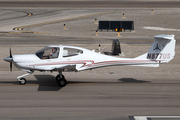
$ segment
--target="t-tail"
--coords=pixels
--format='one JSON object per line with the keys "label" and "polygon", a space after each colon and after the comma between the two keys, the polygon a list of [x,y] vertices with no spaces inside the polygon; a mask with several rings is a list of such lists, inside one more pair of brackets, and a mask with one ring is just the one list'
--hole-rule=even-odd
{"label": "t-tail", "polygon": [[[176,40],[174,38],[175,35],[156,35],[158,36],[154,36],[154,41],[151,47],[148,52],[149,53],[147,53],[136,58],[134,59],[148,60],[155,61],[159,63],[167,63],[173,59],[175,54],[175,48]],[[158,67],[159,65],[155,66],[153,67]],[[148,66],[151,67],[151,66],[152,65]]]}

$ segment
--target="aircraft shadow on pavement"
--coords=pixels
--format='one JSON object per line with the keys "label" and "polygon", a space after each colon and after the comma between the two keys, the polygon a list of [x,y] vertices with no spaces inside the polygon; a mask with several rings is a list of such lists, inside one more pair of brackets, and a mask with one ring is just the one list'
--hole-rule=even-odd
{"label": "aircraft shadow on pavement", "polygon": [[52,75],[34,75],[37,80],[38,85],[39,83],[38,91],[58,91],[62,88],[59,86],[58,85],[55,79],[57,79]]}
{"label": "aircraft shadow on pavement", "polygon": [[11,84],[18,84],[18,82],[16,81],[0,81],[1,84],[8,84],[6,85]]}
{"label": "aircraft shadow on pavement", "polygon": [[121,78],[123,79],[118,79],[118,80],[116,83],[115,81],[111,82],[104,82],[100,81],[102,82],[94,81],[90,82],[92,81],[87,82],[89,81],[68,81],[68,84],[106,84],[106,83],[110,84],[114,84],[115,82],[115,84],[120,83],[118,84],[125,83],[152,83],[150,81],[136,80],[138,79],[130,78]]}
{"label": "aircraft shadow on pavement", "polygon": [[121,78],[123,79],[118,79],[118,81],[121,81],[123,83],[150,83],[150,81],[136,80],[138,79],[130,78]]}
{"label": "aircraft shadow on pavement", "polygon": [[[58,86],[57,81],[56,83],[56,78],[52,75],[34,75],[37,80],[38,81],[34,80],[27,80],[27,85],[30,84],[28,85],[32,84],[36,84],[39,85],[38,90],[39,91],[58,91],[63,87]],[[102,82],[94,81],[67,81],[67,85],[70,84],[107,84],[105,83],[109,84],[120,83],[118,84],[125,83],[152,83],[149,81],[139,80],[132,78],[121,78],[120,80],[119,78],[117,82],[113,81],[115,82],[104,82],[100,81]],[[0,83],[5,84],[12,84],[17,85],[19,84],[18,81],[0,81]]]}

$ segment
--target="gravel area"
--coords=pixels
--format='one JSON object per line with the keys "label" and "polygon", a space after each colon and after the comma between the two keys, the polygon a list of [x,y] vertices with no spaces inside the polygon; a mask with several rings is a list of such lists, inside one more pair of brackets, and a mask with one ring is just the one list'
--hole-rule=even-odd
{"label": "gravel area", "polygon": [[0,9],[0,17],[1,15],[0,21],[3,20],[14,18],[21,17],[23,17],[27,15],[27,13],[20,10],[12,10]]}
{"label": "gravel area", "polygon": [[[65,36],[86,36],[91,37],[96,36],[96,31],[98,27],[98,24],[95,24],[95,17],[98,21],[102,20],[121,21],[134,21],[134,31],[131,32],[127,30],[126,32],[121,32],[120,35],[122,37],[148,37],[153,38],[154,35],[163,34],[172,34],[176,35],[176,37],[180,36],[179,28],[178,24],[180,24],[178,14],[180,14],[180,10],[178,9],[155,9],[153,10],[153,14],[151,14],[151,9],[103,9],[99,9],[99,15],[95,15],[87,17],[83,17],[76,19],[72,18],[72,20],[66,20],[61,22],[43,25],[26,28],[24,29],[26,30],[35,31],[33,32],[47,33],[60,35]],[[113,32],[109,31],[110,32],[103,31],[99,31],[97,37],[112,37],[117,38],[117,32]],[[166,28],[162,30],[157,30],[143,29],[145,27],[155,27]],[[89,9],[89,12],[94,11],[96,10],[94,9]],[[64,24],[66,24],[66,29],[64,29]],[[125,14],[125,18],[123,18],[123,13]],[[73,11],[78,11],[78,8]],[[173,29],[174,30],[169,30],[169,29]]]}

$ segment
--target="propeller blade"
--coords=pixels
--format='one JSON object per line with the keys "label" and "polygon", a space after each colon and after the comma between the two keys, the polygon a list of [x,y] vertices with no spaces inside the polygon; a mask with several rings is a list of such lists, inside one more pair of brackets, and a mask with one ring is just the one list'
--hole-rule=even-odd
{"label": "propeller blade", "polygon": [[[10,63],[10,70],[12,73],[12,60]],[[11,46],[10,49],[10,58],[12,58]]]}
{"label": "propeller blade", "polygon": [[12,73],[12,61],[10,64],[10,70]]}
{"label": "propeller blade", "polygon": [[10,58],[12,58],[11,47],[10,48]]}

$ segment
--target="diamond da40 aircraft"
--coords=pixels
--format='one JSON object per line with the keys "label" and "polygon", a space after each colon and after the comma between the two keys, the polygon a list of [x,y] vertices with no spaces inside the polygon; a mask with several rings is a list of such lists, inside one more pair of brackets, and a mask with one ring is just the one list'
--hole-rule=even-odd
{"label": "diamond da40 aircraft", "polygon": [[156,35],[158,36],[154,36],[154,41],[148,52],[135,58],[122,58],[101,54],[84,48],[71,46],[53,45],[44,48],[40,50],[33,54],[15,55],[12,56],[10,48],[10,56],[3,59],[6,60],[4,61],[10,62],[10,67],[12,72],[12,64],[13,64],[19,69],[27,72],[28,73],[18,77],[17,78],[17,79],[21,85],[26,84],[26,79],[22,77],[24,77],[33,73],[35,70],[40,71],[58,71],[59,74],[56,77],[57,82],[59,86],[64,87],[67,83],[66,79],[62,73],[64,70],[71,71],[79,71],[91,69],[108,66],[117,65],[141,66],[146,67],[158,67],[160,63],[167,63],[174,58],[175,52],[175,46],[176,40],[174,39],[174,35]]}

